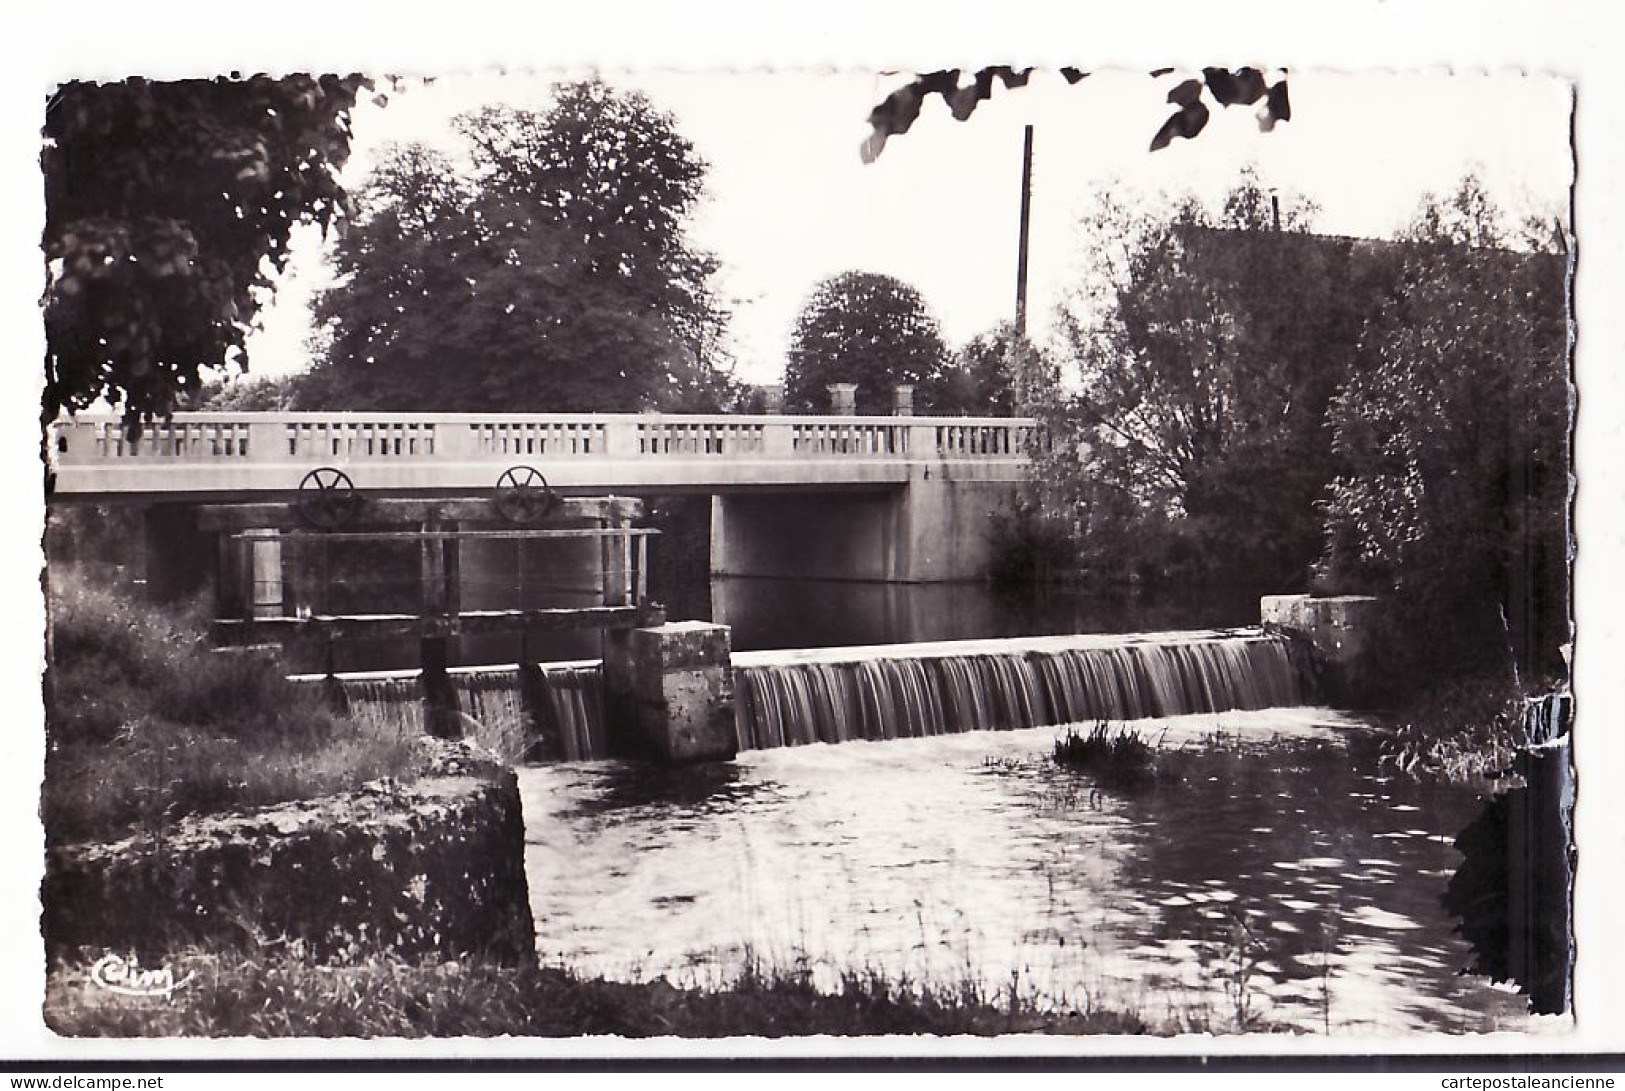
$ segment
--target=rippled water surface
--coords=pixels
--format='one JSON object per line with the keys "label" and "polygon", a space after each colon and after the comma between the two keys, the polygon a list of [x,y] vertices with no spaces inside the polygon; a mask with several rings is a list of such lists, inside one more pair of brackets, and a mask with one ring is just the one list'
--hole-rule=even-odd
{"label": "rippled water surface", "polygon": [[874,968],[897,978],[1032,993],[1052,1000],[1137,1010],[1147,1018],[1216,1029],[1262,1025],[1339,1033],[1529,1029],[1521,998],[1458,971],[1471,957],[1438,902],[1459,856],[1449,842],[1478,809],[1473,794],[1373,776],[1362,725],[1327,710],[1280,709],[1145,722],[1141,729],[1174,750],[1178,780],[1132,796],[1098,789],[1087,775],[1058,768],[1048,759],[1057,728],[747,751],[734,763],[672,771],[609,760],[522,768],[531,893],[542,959],[616,979],[668,978],[679,984],[715,984],[733,977],[748,957],[785,967],[805,965],[827,986],[844,970]]}

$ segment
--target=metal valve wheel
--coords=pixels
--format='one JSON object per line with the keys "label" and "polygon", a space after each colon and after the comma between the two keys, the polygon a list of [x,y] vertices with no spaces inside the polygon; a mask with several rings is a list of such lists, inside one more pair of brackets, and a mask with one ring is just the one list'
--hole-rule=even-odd
{"label": "metal valve wheel", "polygon": [[558,498],[541,473],[532,466],[518,465],[505,470],[497,481],[493,502],[497,512],[507,523],[525,523],[545,517],[557,506]]}
{"label": "metal valve wheel", "polygon": [[361,508],[361,497],[347,473],[333,467],[321,467],[307,473],[299,483],[297,506],[300,517],[307,525],[320,530],[334,530],[350,522]]}

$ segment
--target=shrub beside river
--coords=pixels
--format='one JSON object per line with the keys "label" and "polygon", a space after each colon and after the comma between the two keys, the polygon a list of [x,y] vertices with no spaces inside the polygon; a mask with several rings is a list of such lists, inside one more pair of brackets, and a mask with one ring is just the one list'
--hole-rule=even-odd
{"label": "shrub beside river", "polygon": [[45,679],[47,750],[42,812],[50,844],[121,837],[141,831],[156,836],[181,817],[325,796],[383,778],[412,779],[422,767],[410,739],[332,714],[315,689],[288,682],[278,658],[269,652],[212,650],[199,611],[180,615],[93,584],[68,570],[51,570],[49,663]]}

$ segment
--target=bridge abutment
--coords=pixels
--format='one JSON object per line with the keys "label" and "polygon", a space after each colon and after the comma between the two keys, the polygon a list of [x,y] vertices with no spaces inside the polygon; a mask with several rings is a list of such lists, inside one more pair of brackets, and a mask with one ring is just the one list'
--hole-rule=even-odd
{"label": "bridge abutment", "polygon": [[710,568],[715,575],[751,577],[835,579],[910,583],[968,581],[985,579],[994,555],[992,517],[1014,504],[1018,483],[1012,481],[947,479],[941,471],[924,474],[892,491],[807,494],[720,494],[713,498]]}
{"label": "bridge abutment", "polygon": [[148,593],[160,601],[171,602],[189,598],[208,591],[218,561],[214,536],[200,528],[195,505],[175,503],[158,503],[146,507],[142,516],[144,528],[141,564]]}

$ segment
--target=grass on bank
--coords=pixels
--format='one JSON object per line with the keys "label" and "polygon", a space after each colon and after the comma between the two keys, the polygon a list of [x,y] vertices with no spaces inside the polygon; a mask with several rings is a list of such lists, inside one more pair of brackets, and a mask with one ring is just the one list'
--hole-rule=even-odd
{"label": "grass on bank", "polygon": [[106,992],[90,981],[90,966],[82,963],[57,968],[48,979],[44,1014],[49,1027],[64,1036],[437,1037],[468,1036],[578,1037],[595,1035],[688,1037],[917,1034],[986,1036],[1017,1033],[1176,1033],[1209,1028],[1181,1020],[1153,1026],[1136,1014],[1049,1008],[1030,998],[988,995],[977,985],[920,986],[873,972],[848,972],[833,993],[819,992],[805,972],[750,965],[734,983],[716,989],[680,989],[665,982],[634,984],[580,978],[560,968],[505,968],[475,961],[418,965],[380,955],[342,966],[321,966],[289,951],[223,954],[192,950],[170,963],[178,978],[192,977],[169,997],[127,997]]}
{"label": "grass on bank", "polygon": [[1490,673],[1447,679],[1427,688],[1384,717],[1393,730],[1382,746],[1381,764],[1415,777],[1470,783],[1500,776],[1513,767],[1519,748],[1527,744],[1524,721],[1528,698],[1502,674]]}
{"label": "grass on bank", "polygon": [[200,611],[176,612],[90,582],[72,572],[52,570],[49,597],[49,660],[45,680],[47,750],[42,809],[47,838],[53,843],[115,838],[139,831],[155,832],[179,817],[330,795],[381,777],[411,778],[419,761],[407,736],[333,715],[316,688],[289,683],[276,655],[212,650]]}

